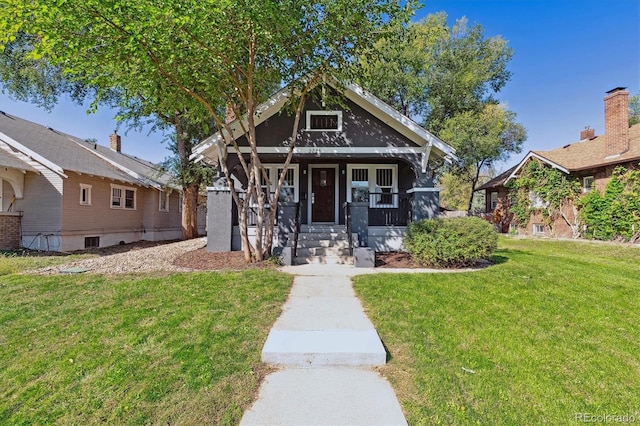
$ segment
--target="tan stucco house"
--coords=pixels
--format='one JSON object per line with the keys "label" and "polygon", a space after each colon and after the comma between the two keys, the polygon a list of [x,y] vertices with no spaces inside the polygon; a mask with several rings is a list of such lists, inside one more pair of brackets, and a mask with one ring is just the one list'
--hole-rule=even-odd
{"label": "tan stucco house", "polygon": [[142,240],[161,240],[181,238],[180,192],[171,183],[171,176],[158,166],[136,157],[121,152],[121,137],[115,133],[111,135],[109,148],[0,111],[0,249],[13,249],[20,248],[56,251],[67,251],[95,247],[101,247]]}

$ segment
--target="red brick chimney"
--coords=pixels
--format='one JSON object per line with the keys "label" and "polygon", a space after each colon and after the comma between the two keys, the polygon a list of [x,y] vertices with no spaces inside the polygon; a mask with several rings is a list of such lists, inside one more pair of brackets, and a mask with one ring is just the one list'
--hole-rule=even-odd
{"label": "red brick chimney", "polygon": [[595,129],[591,128],[588,126],[580,132],[580,140],[593,139],[595,136]]}
{"label": "red brick chimney", "polygon": [[121,152],[121,136],[117,134],[116,130],[110,137],[110,148],[115,151],[120,152]]}
{"label": "red brick chimney", "polygon": [[629,92],[623,87],[617,87],[607,92],[607,96],[604,98],[605,108],[605,132],[606,154],[607,157],[619,155],[629,150]]}

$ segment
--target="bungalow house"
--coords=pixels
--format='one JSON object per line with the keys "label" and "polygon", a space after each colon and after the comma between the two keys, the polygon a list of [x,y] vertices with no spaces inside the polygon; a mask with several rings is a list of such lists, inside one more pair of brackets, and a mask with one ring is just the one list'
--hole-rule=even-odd
{"label": "bungalow house", "polygon": [[21,247],[40,250],[67,251],[95,247],[101,247],[141,240],[156,240],[176,239],[181,237],[180,193],[170,184],[171,176],[154,164],[121,152],[121,137],[114,133],[110,138],[110,147],[105,147],[11,115],[0,111],[0,249],[15,249]]}
{"label": "bungalow house", "polygon": [[[297,263],[338,261],[351,262],[352,246],[368,247],[376,251],[399,250],[402,246],[402,239],[408,222],[423,218],[434,217],[439,214],[439,194],[433,183],[434,165],[455,157],[454,150],[435,136],[376,97],[352,83],[340,88],[332,82],[325,82],[323,88],[317,88],[319,95],[306,100],[292,162],[289,168],[278,212],[279,221],[275,247],[285,248],[285,261]],[[294,118],[282,110],[289,92],[284,89],[260,106],[255,116],[259,155],[272,180],[280,173],[287,154]],[[208,192],[209,249],[214,251],[241,250],[235,209],[224,187],[211,187]],[[193,151],[197,157],[216,163],[221,160],[224,148],[228,151],[227,163],[237,188],[247,182],[235,151],[219,132],[199,144]],[[230,124],[240,151],[248,160],[248,148],[239,119],[234,119]],[[343,108],[330,107],[323,100],[320,92],[335,94],[338,89],[343,92]]]}
{"label": "bungalow house", "polygon": [[[518,176],[519,171],[530,161],[539,161],[578,179],[582,185],[582,191],[585,193],[595,189],[603,193],[614,169],[618,166],[629,168],[637,168],[640,161],[640,123],[629,127],[629,92],[619,87],[608,92],[604,99],[605,131],[604,135],[596,136],[594,129],[586,128],[580,132],[580,142],[564,145],[563,147],[547,151],[530,151],[520,163],[478,188],[478,191],[485,191],[486,199],[486,210],[490,219],[506,232],[510,229],[518,229],[519,234],[544,236],[550,234],[539,214],[533,214],[525,228],[515,224],[508,210],[509,205],[508,194],[505,185],[508,181]],[[554,235],[560,237],[572,237],[572,230],[564,220],[559,219],[553,225]]]}

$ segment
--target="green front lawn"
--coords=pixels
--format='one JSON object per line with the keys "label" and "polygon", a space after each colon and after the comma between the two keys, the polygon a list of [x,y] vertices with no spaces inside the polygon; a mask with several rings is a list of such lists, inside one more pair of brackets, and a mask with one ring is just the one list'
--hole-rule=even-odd
{"label": "green front lawn", "polygon": [[0,251],[0,276],[16,273],[24,271],[58,265],[77,260],[86,259],[94,256],[90,254],[59,255],[57,256],[42,256],[38,254],[33,254],[27,251]]}
{"label": "green front lawn", "polygon": [[382,373],[392,382],[410,424],[571,424],[591,416],[633,416],[640,420],[640,249],[615,245],[541,240],[518,240],[502,238],[495,259],[497,264],[478,272],[449,274],[389,275],[360,276],[355,279],[355,288],[392,357]]}
{"label": "green front lawn", "polygon": [[260,353],[268,332],[278,316],[292,282],[291,276],[271,271],[252,271],[239,273],[204,273],[111,277],[91,275],[73,276],[53,276],[3,275],[0,283],[0,424],[62,424],[66,425],[121,424],[238,424],[244,410],[252,401],[260,379],[266,372],[260,361]]}

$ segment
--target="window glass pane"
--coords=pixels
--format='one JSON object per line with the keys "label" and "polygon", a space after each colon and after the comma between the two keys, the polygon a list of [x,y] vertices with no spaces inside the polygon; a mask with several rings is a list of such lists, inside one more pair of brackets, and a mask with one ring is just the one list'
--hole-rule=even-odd
{"label": "window glass pane", "polygon": [[[279,201],[287,202],[291,202],[295,201],[295,185],[294,176],[295,170],[291,168],[288,168],[282,185],[280,194]],[[277,169],[278,174],[278,178],[282,171],[282,167]]]}
{"label": "window glass pane", "polygon": [[121,206],[121,189],[117,188],[112,188],[112,205],[115,206]]}
{"label": "window glass pane", "polygon": [[131,208],[131,209],[135,208],[135,191],[131,190],[125,190],[125,207],[127,208]]}
{"label": "window glass pane", "polygon": [[332,115],[316,115],[312,114],[310,117],[310,129],[321,130],[338,130],[338,114]]}
{"label": "window glass pane", "polygon": [[393,187],[393,169],[376,169],[376,185],[380,187]]}
{"label": "window glass pane", "polygon": [[369,192],[368,169],[364,168],[355,168],[351,170],[351,202],[369,202]]}

